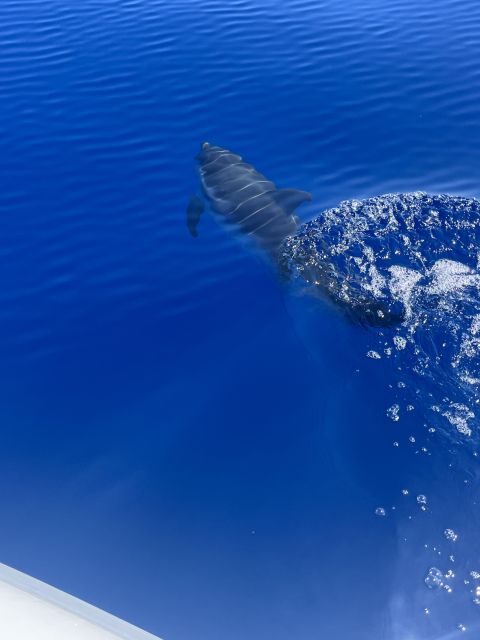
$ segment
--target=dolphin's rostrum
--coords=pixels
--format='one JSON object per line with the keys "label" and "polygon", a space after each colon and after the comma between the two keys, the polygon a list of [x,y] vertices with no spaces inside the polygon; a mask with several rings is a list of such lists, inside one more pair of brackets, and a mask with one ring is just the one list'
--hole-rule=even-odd
{"label": "dolphin's rostrum", "polygon": [[[275,185],[251,165],[243,161],[242,157],[224,148],[204,142],[197,157],[202,191],[211,208],[226,223],[243,234],[250,236],[274,261],[284,281],[295,277],[284,254],[289,243],[296,239],[299,220],[294,211],[304,202],[312,199],[308,192],[292,189],[277,189]],[[363,325],[378,326],[390,326],[403,321],[403,314],[390,308],[388,304],[368,296],[350,279],[345,278],[342,283],[332,272],[327,247],[321,260],[313,259],[308,252],[303,251],[304,263],[301,269],[302,281],[308,284],[312,295],[319,296],[331,302],[350,319]],[[192,236],[198,236],[197,227],[205,205],[196,194],[190,200],[187,210],[187,226]]]}

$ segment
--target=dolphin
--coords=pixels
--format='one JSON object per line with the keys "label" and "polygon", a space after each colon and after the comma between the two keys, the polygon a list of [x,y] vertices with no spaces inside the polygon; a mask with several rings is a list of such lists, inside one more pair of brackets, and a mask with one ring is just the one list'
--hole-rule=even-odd
{"label": "dolphin", "polygon": [[[198,226],[206,201],[221,220],[232,228],[254,240],[258,246],[272,258],[284,282],[295,278],[286,262],[284,251],[289,241],[295,238],[300,222],[295,210],[304,203],[312,199],[311,194],[305,191],[290,188],[278,189],[275,184],[236,154],[227,149],[204,142],[196,156],[203,198],[193,194],[187,208],[187,226],[193,238],[198,236]],[[302,280],[310,286],[310,294],[331,303],[353,322],[366,326],[387,327],[403,322],[404,314],[393,309],[387,304],[366,295],[351,277],[339,283],[328,261],[328,247],[326,247],[324,260],[319,263],[304,255],[305,263],[302,267]]]}
{"label": "dolphin", "polygon": [[[224,222],[234,227],[243,234],[251,237],[264,250],[271,254],[275,254],[284,239],[295,233],[299,221],[295,211],[301,204],[312,199],[309,193],[295,189],[277,189],[274,183],[268,179],[251,165],[243,161],[242,157],[226,149],[204,142],[197,157],[202,191],[212,210],[219,215]],[[194,238],[198,235],[197,227],[204,208],[202,201],[198,196],[192,196],[187,209],[187,227]]]}

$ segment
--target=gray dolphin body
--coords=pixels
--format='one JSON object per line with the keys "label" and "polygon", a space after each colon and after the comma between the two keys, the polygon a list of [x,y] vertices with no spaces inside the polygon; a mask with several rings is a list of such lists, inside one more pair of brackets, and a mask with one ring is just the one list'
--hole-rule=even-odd
{"label": "gray dolphin body", "polygon": [[[198,162],[201,185],[204,197],[209,203],[211,208],[226,223],[241,233],[250,236],[274,261],[284,281],[294,280],[296,276],[286,264],[285,251],[289,242],[295,239],[299,222],[294,210],[306,201],[311,200],[311,194],[294,189],[277,189],[274,184],[239,156],[226,149],[204,142],[196,158]],[[321,262],[302,252],[302,282],[309,284],[310,294],[330,301],[350,319],[363,325],[384,327],[397,324],[403,320],[403,314],[391,310],[387,304],[366,295],[348,278],[338,279],[332,272],[327,247],[325,258]],[[192,236],[198,236],[197,227],[205,205],[198,196],[192,196],[187,209],[187,226]]]}
{"label": "gray dolphin body", "polygon": [[[295,233],[298,223],[294,210],[306,201],[311,200],[311,194],[294,189],[277,189],[275,185],[251,165],[243,161],[240,156],[220,147],[203,142],[200,152],[197,156],[201,184],[203,193],[213,210],[220,215],[224,222],[234,227],[243,234],[252,237],[260,247],[270,253],[275,253],[282,242],[286,237]],[[192,235],[197,236],[197,226],[204,206],[198,196],[193,196],[187,208],[187,225]]]}

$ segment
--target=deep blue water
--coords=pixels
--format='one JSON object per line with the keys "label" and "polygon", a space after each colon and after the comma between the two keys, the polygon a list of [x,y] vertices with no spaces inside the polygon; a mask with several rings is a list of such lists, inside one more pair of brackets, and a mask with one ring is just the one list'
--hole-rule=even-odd
{"label": "deep blue water", "polygon": [[[478,351],[474,320],[480,309],[475,261],[477,238],[470,229],[455,235],[448,225],[425,245],[429,229],[408,227],[392,236],[404,248],[414,233],[421,254],[408,256],[434,288],[443,277],[434,306],[417,297],[413,312],[424,324],[379,332],[350,323],[333,309],[284,289],[272,267],[205,215],[196,240],[187,233],[184,208],[196,186],[193,157],[204,140],[235,150],[280,186],[310,190],[314,200],[298,212],[304,221],[344,200],[413,191],[480,197],[480,5],[472,0],[309,2],[107,0],[7,2],[0,4],[0,200],[2,223],[0,254],[0,510],[0,560],[101,607],[168,640],[353,639],[429,640],[469,635],[480,621],[480,608],[473,603],[471,570],[478,570],[475,452],[477,387],[453,375],[453,369],[472,378]],[[453,592],[429,590],[422,582],[430,566],[445,573],[454,566]],[[408,348],[387,355],[394,336],[409,338]],[[467,273],[437,268],[446,258],[471,270]],[[467,292],[461,303],[443,304],[453,290]],[[455,544],[442,535],[449,526],[460,533]],[[466,419],[472,435],[458,434],[459,419]],[[398,403],[401,419],[392,421],[386,411]],[[428,496],[428,511],[415,502],[418,494]],[[446,220],[460,215],[447,201]],[[450,286],[452,274],[471,281]],[[443,347],[449,352],[449,367],[438,355]],[[366,244],[377,236],[373,225]],[[380,505],[387,516],[373,514]]]}

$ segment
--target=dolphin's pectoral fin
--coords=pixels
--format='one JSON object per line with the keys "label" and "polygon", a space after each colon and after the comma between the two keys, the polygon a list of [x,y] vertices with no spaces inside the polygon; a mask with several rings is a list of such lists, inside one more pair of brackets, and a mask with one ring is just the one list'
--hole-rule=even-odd
{"label": "dolphin's pectoral fin", "polygon": [[305,202],[313,200],[311,194],[307,192],[295,189],[282,189],[277,191],[272,195],[278,205],[282,207],[287,215],[292,215],[295,209]]}
{"label": "dolphin's pectoral fin", "polygon": [[193,237],[197,237],[198,235],[197,227],[202,213],[204,210],[204,204],[201,199],[197,195],[193,195],[190,199],[187,209],[187,226],[190,232]]}

